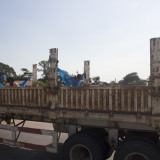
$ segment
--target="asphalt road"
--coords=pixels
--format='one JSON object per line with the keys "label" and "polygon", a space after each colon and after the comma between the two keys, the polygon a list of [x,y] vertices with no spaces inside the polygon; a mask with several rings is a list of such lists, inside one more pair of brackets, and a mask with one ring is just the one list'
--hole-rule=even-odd
{"label": "asphalt road", "polygon": [[[0,144],[0,160],[63,160],[62,145],[63,144],[59,144],[58,148],[58,154],[56,154],[40,151],[36,151],[25,149],[20,148],[16,147],[11,147],[6,145]],[[26,141],[31,143],[32,142],[43,145],[49,144],[52,139],[50,138],[52,137],[44,136],[36,137],[38,136],[33,134],[31,135],[24,133],[20,136],[20,141]],[[42,123],[28,122],[25,125],[25,127],[39,128],[44,129],[51,129],[53,128],[51,124]],[[9,138],[9,139],[11,138],[11,134],[7,131],[4,131],[0,130],[0,137]],[[67,137],[67,134],[62,134],[60,141],[60,143],[63,143]],[[112,158],[108,159],[109,160],[113,160],[113,156]]]}
{"label": "asphalt road", "polygon": [[[46,152],[38,151],[28,150],[15,147],[11,147],[4,145],[0,145],[0,160],[63,160],[62,153],[60,149],[58,154],[56,154]],[[108,160],[113,160],[113,158],[111,158]],[[63,146],[59,146],[60,148]]]}
{"label": "asphalt road", "polygon": [[15,147],[11,147],[4,145],[0,145],[0,160],[63,160],[62,155],[62,154],[59,150],[59,153],[57,154],[50,153],[46,152],[38,151],[28,150]]}

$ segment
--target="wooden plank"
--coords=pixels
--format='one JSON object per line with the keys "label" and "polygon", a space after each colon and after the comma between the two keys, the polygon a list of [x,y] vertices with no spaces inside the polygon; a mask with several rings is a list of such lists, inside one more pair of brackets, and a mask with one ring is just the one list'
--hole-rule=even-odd
{"label": "wooden plank", "polygon": [[[47,95],[46,100],[47,105],[49,103],[49,99],[48,88],[46,91],[46,97]],[[61,93],[61,90],[60,91]]]}
{"label": "wooden plank", "polygon": [[10,89],[11,95],[11,103],[13,104],[14,97],[13,93],[13,89]]}
{"label": "wooden plank", "polygon": [[40,89],[38,89],[38,105],[41,106],[41,100],[40,93]]}
{"label": "wooden plank", "polygon": [[98,88],[97,93],[97,104],[98,106],[96,107],[100,110],[101,109],[100,102],[100,90]]}
{"label": "wooden plank", "polygon": [[83,110],[84,107],[83,95],[84,96],[83,94],[84,90],[81,90],[81,107]]}
{"label": "wooden plank", "polygon": [[92,91],[92,109],[95,109],[95,98],[94,89],[90,90]]}
{"label": "wooden plank", "polygon": [[106,101],[106,90],[104,88],[103,93],[103,109],[106,110],[107,110]]}
{"label": "wooden plank", "polygon": [[78,90],[76,90],[76,108],[78,109],[79,108],[78,99]]}
{"label": "wooden plank", "polygon": [[22,105],[21,96],[22,95],[21,92],[22,94],[21,89],[18,89],[18,93],[19,93],[18,97],[19,105]]}
{"label": "wooden plank", "polygon": [[64,91],[65,90],[61,89],[61,106],[63,109],[64,105],[63,107],[63,101]]}
{"label": "wooden plank", "polygon": [[8,95],[7,93],[8,99],[8,104],[10,105],[11,104],[10,99],[10,91],[11,90],[7,89]]}
{"label": "wooden plank", "polygon": [[7,103],[7,90],[6,89],[4,90],[5,94],[4,97],[5,95],[4,100],[5,98],[5,103]]}
{"label": "wooden plank", "polygon": [[30,106],[33,102],[32,95],[33,97],[32,93],[32,89],[29,89],[29,98],[30,102],[29,100],[30,104],[29,102]]}
{"label": "wooden plank", "polygon": [[25,104],[25,100],[24,89],[22,89],[22,103],[23,107]]}
{"label": "wooden plank", "polygon": [[146,111],[151,111],[152,107],[151,96],[151,89],[149,89],[148,92],[148,110]]}
{"label": "wooden plank", "polygon": [[28,91],[28,89],[23,90],[25,91],[25,103],[28,107],[29,103],[28,102],[29,97],[28,94],[29,96]]}
{"label": "wooden plank", "polygon": [[37,100],[36,99],[37,93],[37,89],[34,89],[34,104],[35,104]]}
{"label": "wooden plank", "polygon": [[68,89],[66,89],[66,108],[68,108]]}
{"label": "wooden plank", "polygon": [[45,105],[44,100],[45,102],[44,93],[44,89],[40,90],[42,91],[42,99],[41,97],[42,102],[42,106],[44,106]]}
{"label": "wooden plank", "polygon": [[138,102],[137,95],[137,90],[135,88],[134,95],[134,111],[137,111],[137,100]]}
{"label": "wooden plank", "polygon": [[118,90],[116,88],[115,93],[115,111],[118,111]]}
{"label": "wooden plank", "polygon": [[109,110],[112,110],[112,89],[109,89]]}
{"label": "wooden plank", "polygon": [[17,104],[17,89],[18,88],[14,89],[14,104]]}
{"label": "wooden plank", "polygon": [[89,90],[87,88],[86,93],[86,108],[89,109]]}
{"label": "wooden plank", "polygon": [[71,88],[71,108],[73,108],[73,90]]}
{"label": "wooden plank", "polygon": [[144,112],[144,90],[141,90],[141,111]]}
{"label": "wooden plank", "polygon": [[4,90],[0,89],[0,103],[3,103],[3,91]]}
{"label": "wooden plank", "polygon": [[131,111],[131,90],[128,90],[128,104],[127,111]]}
{"label": "wooden plank", "polygon": [[121,111],[124,111],[125,110],[124,97],[124,90],[122,88],[121,93]]}

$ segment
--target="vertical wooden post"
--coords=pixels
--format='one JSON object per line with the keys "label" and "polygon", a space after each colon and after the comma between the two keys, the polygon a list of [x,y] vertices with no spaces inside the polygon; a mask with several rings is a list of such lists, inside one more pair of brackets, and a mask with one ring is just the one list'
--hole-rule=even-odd
{"label": "vertical wooden post", "polygon": [[90,71],[90,61],[84,61],[84,69],[85,81],[85,85],[89,85]]}
{"label": "vertical wooden post", "polygon": [[151,88],[152,86],[151,91],[152,91],[151,94],[149,89],[148,94],[149,95],[147,96],[152,97],[151,101],[149,97],[148,103],[150,104],[147,104],[153,108],[151,108],[152,110],[152,114],[158,114],[156,115],[160,114],[160,99],[159,95],[160,81],[160,62],[159,64],[160,60],[160,38],[152,38],[150,41],[150,50],[151,72],[150,70],[151,74]]}
{"label": "vertical wooden post", "polygon": [[33,87],[37,87],[37,64],[33,64],[33,70],[32,74],[33,78],[32,82],[33,84],[32,85]]}
{"label": "vertical wooden post", "polygon": [[160,62],[159,64],[160,60],[160,38],[152,38],[150,41],[150,61],[151,65],[150,69],[151,75],[150,74],[151,78],[151,86],[154,87],[160,87]]}
{"label": "vertical wooden post", "polygon": [[53,48],[51,49],[50,50],[49,65],[49,80],[50,86],[51,88],[55,86],[57,86],[57,75],[58,61],[58,48]]}

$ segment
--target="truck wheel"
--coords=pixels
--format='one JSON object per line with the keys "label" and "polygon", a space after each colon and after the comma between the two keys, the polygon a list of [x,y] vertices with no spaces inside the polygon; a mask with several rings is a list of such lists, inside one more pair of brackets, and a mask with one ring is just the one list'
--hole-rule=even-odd
{"label": "truck wheel", "polygon": [[63,150],[64,158],[66,160],[104,160],[103,155],[103,150],[102,152],[101,148],[97,142],[90,136],[89,135],[76,133],[76,134],[73,135],[66,140],[63,146]]}
{"label": "truck wheel", "polygon": [[86,135],[90,136],[96,140],[96,141],[100,146],[103,152],[104,158],[105,159],[110,157],[109,154],[109,145],[105,142],[105,138],[102,136],[101,136],[93,130],[85,129],[81,131],[78,133],[83,134],[88,134]]}
{"label": "truck wheel", "polygon": [[160,160],[160,154],[158,148],[157,148],[153,145],[150,143],[146,141],[140,140],[127,140],[123,142],[122,142],[116,151],[114,156],[114,160]]}

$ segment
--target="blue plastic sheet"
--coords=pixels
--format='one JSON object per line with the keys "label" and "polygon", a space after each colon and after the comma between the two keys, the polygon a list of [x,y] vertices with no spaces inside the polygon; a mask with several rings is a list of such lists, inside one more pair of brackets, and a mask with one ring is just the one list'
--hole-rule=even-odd
{"label": "blue plastic sheet", "polygon": [[2,76],[0,76],[0,81],[6,81],[7,79],[8,78],[4,75]]}
{"label": "blue plastic sheet", "polygon": [[27,79],[22,83],[18,85],[21,87],[25,87],[27,83],[30,79],[29,77],[28,79]]}
{"label": "blue plastic sheet", "polygon": [[[21,87],[25,87],[27,83],[30,79],[29,77],[28,79],[27,79],[23,82],[20,84],[18,85]],[[0,86],[0,87],[4,87],[1,83]]]}
{"label": "blue plastic sheet", "polygon": [[0,87],[4,87],[1,83],[0,86]]}
{"label": "blue plastic sheet", "polygon": [[[80,81],[78,81],[66,73],[60,69],[58,67],[58,71],[63,81],[66,86],[68,86],[72,87],[70,86],[74,87],[78,87],[83,86],[83,83]],[[82,80],[84,80],[84,74],[82,77]]]}

